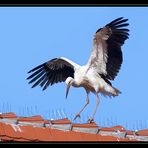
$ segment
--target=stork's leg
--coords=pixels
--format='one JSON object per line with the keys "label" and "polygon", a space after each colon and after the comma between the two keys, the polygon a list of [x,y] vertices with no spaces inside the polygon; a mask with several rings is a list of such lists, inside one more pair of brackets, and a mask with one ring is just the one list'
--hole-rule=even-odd
{"label": "stork's leg", "polygon": [[78,116],[80,119],[80,115],[81,113],[84,109],[89,103],[89,93],[90,92],[86,91],[87,92],[87,96],[85,105],[83,107],[76,115],[73,120],[75,120]]}
{"label": "stork's leg", "polygon": [[93,120],[94,122],[94,117],[98,108],[99,102],[100,104],[100,99],[98,95],[98,93],[96,93],[97,100],[96,101],[96,106],[94,111],[92,117],[88,119],[88,121],[90,124]]}

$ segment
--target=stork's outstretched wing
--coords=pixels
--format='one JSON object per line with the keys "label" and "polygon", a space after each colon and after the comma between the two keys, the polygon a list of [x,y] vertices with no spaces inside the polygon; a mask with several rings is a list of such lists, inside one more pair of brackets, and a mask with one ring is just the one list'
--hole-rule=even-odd
{"label": "stork's outstretched wing", "polygon": [[62,57],[58,58],[56,58],[42,64],[34,68],[27,73],[33,73],[26,79],[32,79],[29,81],[29,85],[30,83],[34,83],[32,87],[32,88],[38,85],[39,85],[44,88],[42,89],[45,90],[49,85],[53,85],[55,83],[61,82],[65,81],[67,77],[74,77],[74,72],[79,65],[66,58]]}
{"label": "stork's outstretched wing", "polygon": [[94,67],[100,75],[106,79],[113,80],[119,71],[120,68],[122,63],[122,54],[121,47],[124,43],[125,40],[128,39],[129,34],[128,33],[129,30],[127,28],[123,28],[129,25],[128,23],[124,23],[129,19],[123,19],[123,17],[121,17],[114,20],[108,24],[104,27],[97,30],[94,36],[94,43],[91,55],[88,62],[88,66],[90,67]]}

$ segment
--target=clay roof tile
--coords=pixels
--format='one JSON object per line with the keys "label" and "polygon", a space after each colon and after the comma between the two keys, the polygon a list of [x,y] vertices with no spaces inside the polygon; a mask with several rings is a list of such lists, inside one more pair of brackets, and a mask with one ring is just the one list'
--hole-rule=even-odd
{"label": "clay roof tile", "polygon": [[19,116],[18,121],[25,122],[44,122],[44,118],[43,120],[42,116],[38,115],[30,117],[20,117]]}
{"label": "clay roof tile", "polygon": [[122,126],[114,126],[112,127],[108,127],[102,128],[99,130],[106,131],[115,132],[119,130],[120,131],[125,131],[125,128]]}
{"label": "clay roof tile", "polygon": [[53,124],[71,124],[71,121],[67,118],[63,118],[65,119],[52,120],[49,121]]}
{"label": "clay roof tile", "polygon": [[139,130],[137,133],[136,131],[136,135],[143,136],[148,136],[148,129],[143,129],[145,130]]}
{"label": "clay roof tile", "polygon": [[100,127],[94,122],[90,122],[92,123],[88,123],[80,124],[81,123],[72,124],[72,127],[76,127],[85,128],[95,128]]}
{"label": "clay roof tile", "polygon": [[7,112],[9,113],[4,113],[0,114],[0,118],[17,118],[16,114],[12,112]]}

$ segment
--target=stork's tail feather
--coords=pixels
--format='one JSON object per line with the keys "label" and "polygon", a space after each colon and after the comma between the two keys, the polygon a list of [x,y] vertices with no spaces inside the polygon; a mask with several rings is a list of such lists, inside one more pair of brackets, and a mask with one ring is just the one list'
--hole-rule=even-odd
{"label": "stork's tail feather", "polygon": [[117,96],[122,93],[121,92],[121,91],[114,87],[113,86],[114,91],[113,96]]}
{"label": "stork's tail feather", "polygon": [[114,97],[119,95],[120,93],[121,95],[121,91],[116,88],[112,86],[107,85],[109,86],[105,88],[107,89],[105,91],[101,91],[101,94],[106,97],[109,96],[110,97]]}

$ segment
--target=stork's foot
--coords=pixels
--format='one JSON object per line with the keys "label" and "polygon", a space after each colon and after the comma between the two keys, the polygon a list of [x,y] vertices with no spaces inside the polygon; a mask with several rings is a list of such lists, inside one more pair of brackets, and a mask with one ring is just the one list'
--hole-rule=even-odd
{"label": "stork's foot", "polygon": [[80,118],[80,113],[77,113],[73,120],[77,120],[75,119]]}
{"label": "stork's foot", "polygon": [[90,123],[91,123],[95,120],[94,119],[92,116],[91,118],[89,118],[87,122]]}

